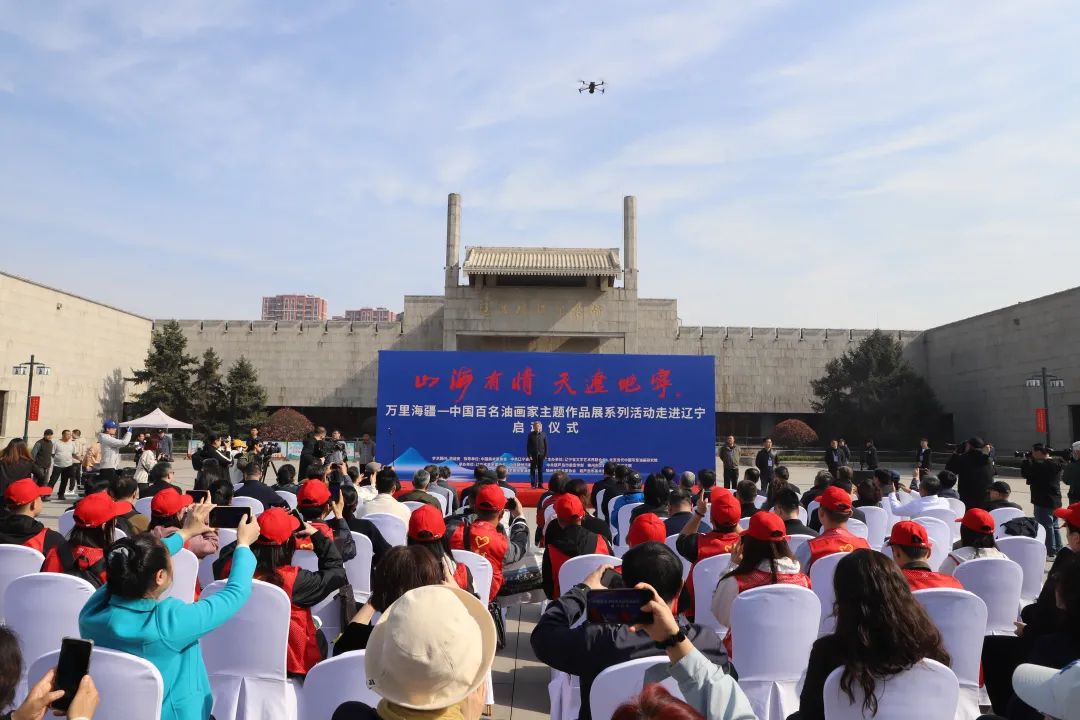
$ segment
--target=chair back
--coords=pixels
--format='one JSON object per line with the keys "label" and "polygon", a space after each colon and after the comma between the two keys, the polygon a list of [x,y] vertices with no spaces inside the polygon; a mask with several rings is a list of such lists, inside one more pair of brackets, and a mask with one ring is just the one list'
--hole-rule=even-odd
{"label": "chair back", "polygon": [[980,597],[987,606],[988,613],[985,635],[1014,635],[1023,581],[1023,572],[1020,566],[1012,560],[1001,558],[981,558],[967,561],[959,565],[954,572],[954,577],[969,591]]}
{"label": "chair back", "polygon": [[966,512],[966,506],[964,502],[957,498],[945,498],[951,508],[958,518],[963,516]]}
{"label": "chair back", "polygon": [[134,510],[138,513],[150,519],[152,513],[151,507],[153,499],[153,496],[147,496],[149,497],[139,498],[133,505]]}
{"label": "chair back", "polygon": [[373,546],[371,540],[367,536],[357,532],[351,533],[356,549],[356,556],[350,560],[344,562],[345,571],[349,582],[357,596],[362,595],[366,598],[371,594],[371,572],[373,556]]}
{"label": "chair back", "polygon": [[482,600],[490,598],[493,575],[493,568],[490,562],[484,557],[472,551],[453,549],[452,554],[455,562],[465,564],[469,569],[473,577],[475,589]]}
{"label": "chair back", "polygon": [[801,524],[802,522],[805,526],[808,523],[809,517],[807,509],[800,505],[798,509],[798,513]]}
{"label": "chair back", "polygon": [[[953,542],[952,529],[945,521],[937,517],[929,516],[921,516],[913,520],[926,528],[931,544],[931,553],[927,561],[931,570],[937,571],[951,551]],[[953,517],[948,522],[952,525],[958,525]],[[944,511],[950,513],[951,516],[951,511]]]}
{"label": "chair back", "polygon": [[692,568],[692,563],[688,560],[680,555],[677,549],[677,541],[679,534],[666,536],[665,543],[680,560],[683,567],[682,577],[684,584]]}
{"label": "chair back", "polygon": [[924,510],[921,517],[932,517],[941,520],[949,530],[953,542],[959,538],[959,532],[960,524],[954,521],[962,515],[957,515],[953,507],[947,508],[937,508]]}
{"label": "chair back", "polygon": [[19,545],[2,544],[0,548],[0,623],[4,622],[4,594],[9,584],[17,578],[38,573],[44,561],[44,555],[32,548]]}
{"label": "chair back", "polygon": [[629,503],[622,506],[619,510],[617,514],[616,522],[620,545],[627,545],[625,538],[631,523],[630,517],[635,509],[644,504],[639,502],[637,503]]}
{"label": "chair back", "polygon": [[604,498],[607,492],[607,488],[603,488],[597,492],[595,500],[596,508],[595,508],[597,517],[607,520],[604,502]]}
{"label": "chair back", "polygon": [[512,498],[516,498],[516,491],[512,488],[500,486],[503,492],[504,496],[508,499]]}
{"label": "chair back", "polygon": [[222,548],[229,544],[236,542],[237,537],[237,533],[236,529],[230,528],[218,528],[216,531],[218,535],[219,543],[219,548]]}
{"label": "chair back", "polygon": [[306,677],[299,700],[299,717],[303,720],[330,719],[338,707],[345,702],[357,701],[375,709],[381,699],[379,695],[367,687],[365,660],[365,649],[347,652],[320,662],[312,668]]}
{"label": "chair back", "polygon": [[261,501],[251,497],[243,496],[234,496],[231,503],[232,507],[246,507],[251,508],[253,514],[256,516],[260,515],[265,509]]}
{"label": "chair back", "polygon": [[815,561],[810,568],[809,575],[813,592],[818,596],[820,603],[819,636],[830,634],[835,630],[836,620],[834,615],[835,593],[833,578],[837,563],[850,553],[841,552],[825,556]]}
{"label": "chair back", "polygon": [[777,682],[798,681],[806,670],[811,647],[818,636],[817,629],[821,613],[821,605],[817,596],[809,589],[790,584],[775,584],[749,589],[737,595],[731,609],[732,656],[737,658],[740,682],[767,680]]}
{"label": "chair back", "polygon": [[180,552],[171,557],[173,572],[172,583],[162,597],[172,597],[187,603],[195,602],[195,592],[199,569],[199,561],[195,554],[185,548],[181,548]]}
{"label": "chair back", "polygon": [[753,501],[756,508],[761,509],[763,508],[767,500],[767,495],[757,494]]}
{"label": "chair back", "polygon": [[808,518],[813,516],[814,512],[820,508],[820,504],[818,500],[813,500],[809,502],[806,508]]}
{"label": "chair back", "polygon": [[[959,683],[954,673],[946,666],[933,660],[924,659],[909,669],[887,678],[877,680],[875,691],[879,708],[872,720],[910,720],[917,717],[921,720],[954,720],[959,698]],[[844,668],[840,667],[831,672],[825,682],[824,695],[824,716],[830,720],[868,720],[863,710],[864,696],[857,684],[853,689],[854,703],[840,687],[840,683]]]}
{"label": "chair back", "polygon": [[410,513],[414,511],[424,504],[424,503],[417,501],[404,501],[400,503],[409,509]]}
{"label": "chair back", "polygon": [[[96,589],[86,580],[65,574],[48,572],[28,575],[12,580],[5,589],[3,605],[6,625],[17,634],[24,662],[29,663],[29,658],[38,658],[48,653],[60,650],[62,637],[80,637],[78,618],[80,611]],[[24,664],[24,678],[27,670]]]}
{"label": "chair back", "polygon": [[197,573],[197,578],[201,587],[205,588],[215,581],[213,569],[213,564],[219,559],[220,553],[213,553],[210,555],[206,556],[199,560],[199,565]]}
{"label": "chair back", "polygon": [[987,605],[974,593],[953,588],[932,588],[915,591],[913,595],[924,608],[942,635],[944,646],[951,659],[950,666],[962,686],[969,688],[979,688],[981,660],[987,617]]}
{"label": "chair back", "polygon": [[1045,543],[1033,538],[1018,536],[1007,536],[996,541],[997,547],[1010,559],[1020,565],[1023,576],[1021,591],[1021,606],[1035,602],[1041,592],[1047,555]]}
{"label": "chair back", "polygon": [[788,541],[789,547],[793,554],[796,554],[799,548],[808,541],[814,538],[814,536],[808,535],[794,534],[789,536]]}
{"label": "chair back", "polygon": [[1009,507],[1002,507],[989,512],[994,520],[995,526],[999,526],[1008,521],[1019,517],[1023,517],[1024,513],[1022,509]]}
{"label": "chair back", "polygon": [[436,492],[432,493],[436,498],[440,504],[443,515],[445,516],[449,514],[450,501],[449,492],[447,489],[446,494]]}
{"label": "chair back", "polygon": [[[157,668],[148,660],[122,652],[95,646],[92,650],[89,667],[89,673],[98,692],[99,703],[94,714],[95,720],[127,720],[133,718],[160,720],[164,691],[163,680]],[[28,677],[32,683],[36,683],[52,668],[56,666],[60,653],[58,649],[36,659],[30,667]]]}
{"label": "chair back", "polygon": [[57,521],[57,526],[58,532],[66,538],[67,538],[75,524],[74,517],[74,512],[71,508],[63,512],[59,517]]}
{"label": "chair back", "polygon": [[621,566],[621,559],[610,555],[602,554],[587,554],[570,558],[564,562],[559,571],[559,587],[564,591],[584,581],[586,577],[599,567],[606,565],[617,567]]}
{"label": "chair back", "polygon": [[744,531],[748,529],[750,521],[750,517],[744,517],[739,519],[738,526],[741,531]]}
{"label": "chair back", "polygon": [[294,509],[297,507],[298,501],[296,494],[290,491],[282,490],[275,490],[276,494],[284,500],[290,509]]}
{"label": "chair back", "polygon": [[385,540],[392,546],[401,546],[406,545],[407,535],[407,525],[403,520],[394,515],[387,513],[372,513],[363,515],[363,519],[368,520],[376,525]]}
{"label": "chair back", "polygon": [[318,556],[311,550],[299,549],[294,551],[292,562],[291,564],[302,569],[312,572],[318,572]]}
{"label": "chair back", "polygon": [[[610,720],[615,710],[622,704],[636,697],[643,689],[646,672],[655,665],[666,665],[668,661],[666,656],[661,656],[641,658],[617,664],[602,671],[593,681],[589,699],[592,718],[596,720]],[[660,683],[676,698],[683,699],[683,695],[673,679],[669,678]]]}
{"label": "chair back", "polygon": [[873,549],[880,550],[891,529],[888,525],[889,518],[888,514],[882,507],[876,506],[863,506],[858,509],[863,513],[868,531],[867,539]]}
{"label": "chair back", "polygon": [[727,628],[720,623],[711,610],[711,599],[722,575],[731,566],[731,554],[720,554],[697,562],[692,571],[692,579],[694,587],[695,622],[699,625],[713,629],[721,637],[727,633]]}
{"label": "chair back", "polygon": [[[1005,523],[1001,523],[996,526],[994,535],[997,540],[1009,537],[1024,537],[1022,536],[1011,535],[1006,532]],[[1042,524],[1036,524],[1036,534],[1035,539],[1045,544],[1046,536],[1046,531]]]}
{"label": "chair back", "polygon": [[864,522],[852,517],[847,521],[846,526],[847,530],[853,535],[869,541],[869,527]]}

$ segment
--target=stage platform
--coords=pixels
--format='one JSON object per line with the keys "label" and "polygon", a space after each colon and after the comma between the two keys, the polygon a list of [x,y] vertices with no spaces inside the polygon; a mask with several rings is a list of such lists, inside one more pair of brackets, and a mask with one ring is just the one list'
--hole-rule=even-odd
{"label": "stage platform", "polygon": [[[535,508],[542,494],[546,491],[546,487],[537,489],[531,488],[528,483],[514,482],[509,483],[514,489],[518,499],[522,503],[523,507],[530,508]],[[451,485],[460,493],[464,488],[468,487],[473,483],[466,481],[452,481]],[[407,492],[412,489],[412,485],[411,481],[401,479],[402,492]]]}

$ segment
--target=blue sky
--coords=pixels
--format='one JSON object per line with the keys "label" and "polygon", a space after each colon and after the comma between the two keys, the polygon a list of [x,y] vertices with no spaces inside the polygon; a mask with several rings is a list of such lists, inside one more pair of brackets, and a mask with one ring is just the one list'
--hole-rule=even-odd
{"label": "blue sky", "polygon": [[[372,304],[401,309],[403,294],[441,294],[447,192],[463,193],[463,245],[621,246],[621,196],[638,195],[641,295],[676,298],[685,324],[923,328],[1077,285],[1080,213],[1080,8],[1074,2],[649,2],[637,0],[533,3],[455,0],[334,1],[179,0],[168,3],[0,0],[0,268],[154,317],[257,318],[260,295],[303,291],[327,297],[332,313]],[[577,94],[577,79],[606,79],[610,91],[602,97]]]}

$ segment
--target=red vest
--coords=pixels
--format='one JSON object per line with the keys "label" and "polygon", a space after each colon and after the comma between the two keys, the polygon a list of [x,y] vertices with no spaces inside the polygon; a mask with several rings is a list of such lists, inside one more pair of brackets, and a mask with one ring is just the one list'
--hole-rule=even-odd
{"label": "red vest", "polygon": [[472,588],[469,587],[469,576],[468,567],[463,563],[457,563],[454,573],[454,580],[460,588],[469,592],[472,592]]}
{"label": "red vest", "polygon": [[[558,549],[555,545],[547,546],[546,551],[549,555],[552,576],[553,588],[553,596],[549,599],[553,600],[558,598],[561,593],[559,582],[559,572],[562,566],[570,557]],[[596,534],[594,548],[583,554],[609,554],[610,550],[602,537]]]}
{"label": "red vest", "polygon": [[[306,675],[309,670],[321,660],[317,639],[317,632],[310,609],[292,604],[290,615],[290,624],[287,651],[287,672],[293,674]],[[277,569],[283,580],[282,588],[291,600],[294,586],[299,569],[295,566],[284,566]]]}
{"label": "red vest", "polygon": [[927,569],[910,567],[901,569],[912,591],[933,588],[946,588],[963,589],[962,584],[953,577]]}
{"label": "red vest", "polygon": [[[295,537],[295,549],[300,550],[307,550],[314,551],[314,546],[310,536]],[[329,526],[322,522],[311,522],[310,524],[330,540],[334,541],[334,535]]]}
{"label": "red vest", "polygon": [[507,536],[498,530],[495,526],[483,521],[477,520],[470,525],[470,547],[464,547],[464,524],[459,525],[455,530],[451,540],[451,547],[455,549],[465,549],[476,553],[486,558],[492,566],[493,574],[489,602],[494,600],[502,586],[504,581],[503,568],[504,559],[509,543]]}
{"label": "red vest", "polygon": [[[739,593],[758,587],[773,584],[772,573],[767,571],[757,569],[747,574],[734,576],[737,584]],[[810,589],[811,585],[809,578],[805,573],[777,573],[777,579],[775,584],[791,584]]]}
{"label": "red vest", "polygon": [[812,563],[825,556],[841,552],[851,552],[857,549],[870,549],[868,542],[864,539],[856,536],[842,528],[835,528],[821,532],[819,536],[808,541],[807,544],[810,548],[810,562]]}
{"label": "red vest", "polygon": [[735,532],[725,533],[710,532],[697,534],[697,550],[698,554],[697,561],[692,564],[686,583],[686,587],[689,600],[684,610],[687,614],[694,613],[694,593],[693,576],[697,563],[710,557],[730,553],[739,540],[739,534]]}
{"label": "red vest", "polygon": [[39,533],[31,537],[23,543],[23,546],[37,550],[39,552],[44,553],[44,547],[47,529],[43,528]]}

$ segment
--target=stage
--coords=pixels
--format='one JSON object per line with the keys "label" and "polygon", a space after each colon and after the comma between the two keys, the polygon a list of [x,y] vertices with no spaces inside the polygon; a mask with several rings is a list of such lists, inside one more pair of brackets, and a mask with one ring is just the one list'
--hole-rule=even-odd
{"label": "stage", "polygon": [[[542,494],[546,491],[546,487],[537,489],[531,488],[528,483],[516,482],[510,483],[523,507],[532,508],[536,506]],[[459,494],[464,489],[472,485],[472,483],[467,481],[451,481],[451,484]],[[402,493],[408,492],[412,489],[412,485],[411,481],[401,479]]]}

